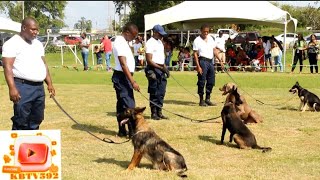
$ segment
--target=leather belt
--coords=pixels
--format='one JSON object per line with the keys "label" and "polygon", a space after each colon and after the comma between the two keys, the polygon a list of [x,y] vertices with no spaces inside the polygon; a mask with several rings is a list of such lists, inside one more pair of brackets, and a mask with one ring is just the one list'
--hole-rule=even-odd
{"label": "leather belt", "polygon": [[214,60],[212,59],[210,59],[205,57],[199,57],[199,60],[210,61]]}
{"label": "leather belt", "polygon": [[[124,75],[124,72],[122,71],[114,70],[114,72],[113,70],[114,74],[120,74]],[[133,77],[133,75],[135,73],[130,72]]]}
{"label": "leather belt", "polygon": [[41,82],[35,82],[23,79],[14,77],[14,81],[19,82],[25,84],[27,84],[33,86],[38,86],[43,85],[43,81]]}

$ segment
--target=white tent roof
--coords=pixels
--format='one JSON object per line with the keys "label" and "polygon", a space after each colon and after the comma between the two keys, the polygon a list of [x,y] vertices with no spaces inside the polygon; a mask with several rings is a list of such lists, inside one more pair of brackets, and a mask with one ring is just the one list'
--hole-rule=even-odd
{"label": "white tent roof", "polygon": [[16,22],[6,18],[2,17],[0,17],[0,32],[20,32],[21,28],[21,23]]}
{"label": "white tent roof", "polygon": [[284,28],[287,22],[287,30],[290,32],[295,32],[297,24],[297,20],[291,17],[289,13],[275,6],[267,1],[185,1],[170,8],[151,14],[147,14],[144,16],[145,22],[145,31],[152,29],[155,24],[165,25],[176,22],[180,22],[181,28],[186,30],[195,29],[199,29],[202,24],[206,23],[210,25],[219,24],[254,24],[269,25],[275,27]]}

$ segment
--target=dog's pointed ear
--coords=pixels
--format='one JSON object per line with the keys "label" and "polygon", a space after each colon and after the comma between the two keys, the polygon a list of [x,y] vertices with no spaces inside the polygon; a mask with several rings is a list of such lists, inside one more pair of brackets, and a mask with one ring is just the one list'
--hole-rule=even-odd
{"label": "dog's pointed ear", "polygon": [[296,85],[299,85],[298,81],[297,80]]}
{"label": "dog's pointed ear", "polygon": [[145,107],[136,107],[135,110],[136,113],[141,113],[147,108]]}

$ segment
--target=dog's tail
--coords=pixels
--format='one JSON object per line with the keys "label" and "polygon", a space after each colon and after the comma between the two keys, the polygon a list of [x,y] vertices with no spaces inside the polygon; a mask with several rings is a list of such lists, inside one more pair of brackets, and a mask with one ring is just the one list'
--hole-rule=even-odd
{"label": "dog's tail", "polygon": [[262,153],[269,152],[273,149],[270,147],[261,147],[257,145],[256,146],[252,148],[257,149],[261,149],[262,151]]}
{"label": "dog's tail", "polygon": [[317,112],[320,111],[320,104],[318,103],[314,103],[313,105],[313,109]]}

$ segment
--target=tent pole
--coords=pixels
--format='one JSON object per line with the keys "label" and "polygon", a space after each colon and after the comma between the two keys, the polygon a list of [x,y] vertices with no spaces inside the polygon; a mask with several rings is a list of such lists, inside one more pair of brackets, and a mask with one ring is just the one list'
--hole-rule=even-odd
{"label": "tent pole", "polygon": [[180,40],[181,38],[180,46],[183,46],[184,42],[183,44],[183,31],[182,30],[180,36],[181,34]]}
{"label": "tent pole", "polygon": [[287,49],[286,44],[286,39],[287,25],[287,15],[285,20],[284,35],[284,47],[283,45],[284,49],[283,55],[284,53],[283,58],[284,56],[283,61],[283,72],[285,72],[286,66],[286,47]]}

